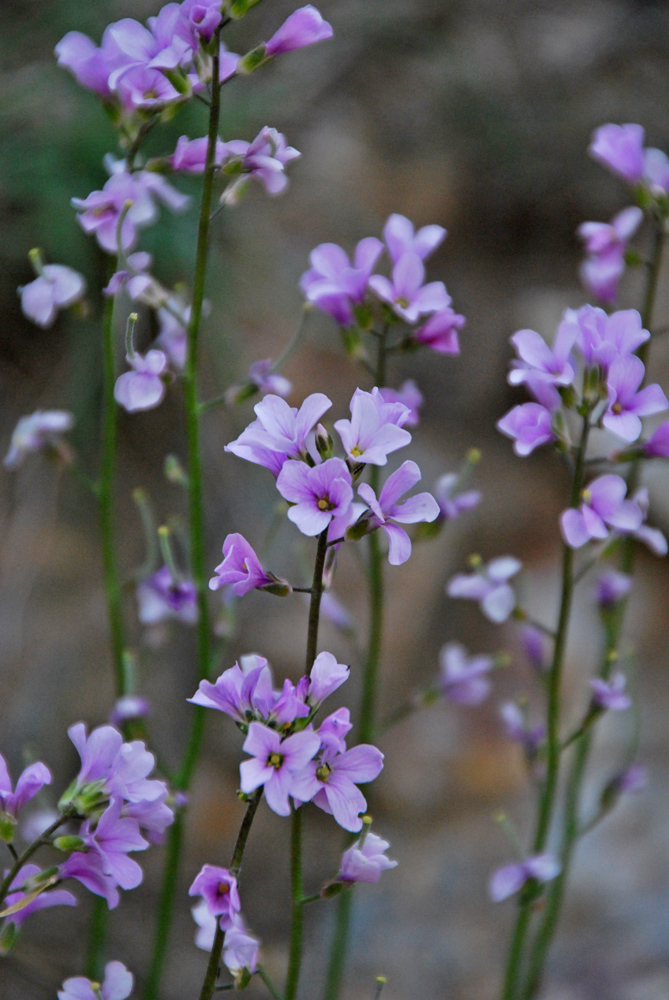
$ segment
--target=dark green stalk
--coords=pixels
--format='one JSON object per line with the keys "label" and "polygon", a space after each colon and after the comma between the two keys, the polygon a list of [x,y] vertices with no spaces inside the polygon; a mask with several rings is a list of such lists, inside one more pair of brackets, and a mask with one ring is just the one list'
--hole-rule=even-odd
{"label": "dark green stalk", "polygon": [[271,979],[262,965],[258,965],[257,972],[260,977],[267,987],[274,1000],[282,1000],[282,998]]}
{"label": "dark green stalk", "polygon": [[113,316],[114,300],[112,295],[105,300],[103,326],[103,415],[101,468],[99,486],[99,503],[103,572],[110,628],[113,665],[117,698],[125,693],[124,647],[122,613],[122,595],[119,579],[114,535],[113,488],[116,465],[117,433],[116,406],[114,391],[116,376]]}
{"label": "dark green stalk", "polygon": [[[246,812],[241,825],[229,869],[235,877],[239,876],[246,845],[255,814],[262,797],[262,786],[253,795],[249,800]],[[205,976],[199,1000],[210,1000],[216,988],[216,981],[225,937],[225,933],[217,922],[216,933]]]}
{"label": "dark green stalk", "polygon": [[[577,739],[566,791],[562,838],[561,873],[551,884],[548,890],[546,903],[530,954],[527,982],[522,996],[523,1000],[531,1000],[539,988],[548,952],[556,932],[574,851],[583,832],[579,824],[579,808],[583,780],[595,732],[584,724]],[[649,267],[648,280],[642,313],[643,328],[651,329],[665,238],[663,223],[658,223],[655,233],[653,254]],[[621,601],[607,624],[604,651],[599,676],[606,679],[610,671],[609,652],[616,649],[619,641],[627,602]],[[631,575],[634,567],[634,545],[632,537],[624,539],[621,564],[623,571]],[[628,478],[628,492],[632,493],[638,484],[640,460],[632,464]],[[643,362],[647,364],[649,340],[637,350]]]}
{"label": "dark green stalk", "polygon": [[320,607],[323,590],[323,574],[327,547],[329,526],[319,535],[311,594],[308,624],[307,642],[305,664],[307,674],[310,670],[316,657],[320,614]]}
{"label": "dark green stalk", "polygon": [[[184,381],[185,422],[188,459],[188,489],[191,571],[197,594],[198,613],[197,634],[197,673],[200,680],[208,677],[210,666],[210,629],[205,568],[202,469],[200,442],[200,415],[197,393],[198,339],[203,307],[207,262],[209,229],[215,169],[215,151],[220,115],[220,72],[218,34],[213,48],[212,97],[209,116],[208,141],[201,199],[191,313],[187,334],[188,342]],[[167,856],[160,902],[153,955],[144,993],[145,1000],[157,1000],[168,946],[183,837],[182,822],[177,819],[170,830]],[[175,780],[176,787],[181,791],[188,788],[201,746],[206,712],[202,707],[194,706],[191,728],[183,761]]]}
{"label": "dark green stalk", "polygon": [[19,871],[36,852],[42,846],[50,844],[51,835],[70,818],[72,813],[68,812],[63,815],[59,816],[37,839],[30,844],[16,860],[14,864],[10,869],[0,885],[0,903],[1,905]]}
{"label": "dark green stalk", "polygon": [[88,928],[88,944],[84,970],[87,977],[94,981],[101,982],[103,977],[103,961],[102,956],[104,949],[106,934],[108,907],[107,902],[103,897],[95,896],[92,902],[92,908]]}
{"label": "dark green stalk", "polygon": [[[369,595],[369,631],[367,653],[363,674],[360,714],[360,742],[365,743],[372,741],[375,731],[378,676],[381,657],[383,630],[384,592],[383,565],[379,536],[377,530],[369,535],[368,589]],[[352,891],[341,894],[337,901],[334,936],[332,940],[325,983],[324,1000],[338,1000],[343,982],[353,901]],[[388,326],[378,335],[378,348],[375,383],[378,388],[385,385]],[[373,466],[370,473],[370,485],[378,496],[380,471],[378,466]]]}
{"label": "dark green stalk", "polygon": [[303,894],[302,869],[302,820],[303,808],[294,808],[291,817],[290,879],[291,884],[292,913],[288,971],[284,996],[284,1000],[296,1000],[298,988],[301,964],[304,911],[302,902]]}
{"label": "dark green stalk", "polygon": [[[556,630],[553,659],[547,682],[547,724],[546,777],[542,788],[532,853],[537,854],[545,850],[557,794],[561,748],[559,727],[562,674],[573,594],[573,550],[564,543],[562,566],[562,587],[558,625]],[[519,898],[518,913],[508,958],[502,995],[503,1000],[517,1000],[526,938],[531,918],[531,906],[535,896],[535,892],[525,892]],[[584,417],[580,442],[575,463],[570,502],[570,507],[577,507],[583,484],[586,452],[590,427],[590,420],[588,412]]]}

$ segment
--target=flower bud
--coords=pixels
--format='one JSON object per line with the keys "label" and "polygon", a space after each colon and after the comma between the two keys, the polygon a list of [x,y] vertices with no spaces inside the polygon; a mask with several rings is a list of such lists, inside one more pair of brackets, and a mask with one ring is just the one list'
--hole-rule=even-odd
{"label": "flower bud", "polygon": [[12,921],[5,921],[0,932],[0,958],[8,955],[15,945],[19,934],[19,925]]}
{"label": "flower bud", "polygon": [[234,0],[227,9],[228,15],[234,19],[241,19],[251,8],[257,4],[261,0]]}
{"label": "flower bud", "polygon": [[69,835],[57,837],[53,842],[53,846],[57,849],[64,852],[83,851],[85,850],[85,843],[81,837]]}
{"label": "flower bud", "polygon": [[273,573],[269,572],[266,574],[271,577],[273,582],[257,588],[274,596],[285,597],[292,593],[292,588],[288,582],[275,576]]}
{"label": "flower bud", "polygon": [[248,75],[252,73],[270,60],[266,56],[266,48],[263,43],[249,52],[239,60],[237,67],[237,73],[240,75]]}
{"label": "flower bud", "polygon": [[372,529],[370,522],[370,518],[364,513],[359,520],[349,527],[347,528],[345,536],[348,540],[359,540],[369,533]]}
{"label": "flower bud", "polygon": [[332,457],[334,452],[334,448],[333,441],[330,435],[323,425],[319,423],[316,428],[316,433],[315,442],[318,453],[324,461]]}
{"label": "flower bud", "polygon": [[4,811],[0,813],[0,840],[8,844],[12,843],[13,839],[16,820],[13,816]]}
{"label": "flower bud", "polygon": [[171,454],[166,456],[164,464],[164,474],[168,481],[184,487],[188,487],[188,477],[178,457]]}

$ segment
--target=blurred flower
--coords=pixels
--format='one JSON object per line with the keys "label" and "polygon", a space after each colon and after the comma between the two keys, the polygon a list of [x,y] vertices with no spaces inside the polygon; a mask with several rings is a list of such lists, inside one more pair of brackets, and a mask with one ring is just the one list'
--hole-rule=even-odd
{"label": "blurred flower", "polygon": [[380,878],[381,872],[396,867],[398,863],[387,858],[384,852],[390,847],[389,843],[371,832],[367,832],[362,843],[358,842],[345,851],[342,856],[339,878],[345,882],[354,883],[358,882],[377,883]]}
{"label": "blurred flower", "polygon": [[464,647],[458,643],[450,643],[442,647],[439,655],[440,663],[440,671],[439,684],[443,694],[452,701],[465,705],[478,705],[488,696],[491,686],[487,675],[494,665],[493,657],[482,655],[470,657]]}
{"label": "blurred flower", "polygon": [[138,618],[143,625],[152,625],[169,620],[177,620],[189,625],[195,624],[198,618],[197,595],[194,584],[188,580],[174,580],[171,571],[166,565],[136,586],[136,594],[138,605]]}
{"label": "blurred flower", "polygon": [[387,303],[398,316],[410,324],[416,323],[423,314],[443,312],[450,303],[450,299],[442,282],[432,282],[424,285],[425,271],[421,258],[415,253],[409,252],[404,254],[393,264],[392,281],[381,275],[373,275],[369,281],[369,286],[381,300]]}
{"label": "blurred flower", "polygon": [[99,994],[103,1000],[125,1000],[129,997],[133,987],[133,976],[121,962],[114,961],[107,964],[105,968],[105,975],[102,984],[93,983],[89,979],[82,977],[75,977],[65,980],[62,989],[58,991],[58,1000],[97,1000]]}
{"label": "blurred flower", "polygon": [[398,390],[387,388],[383,388],[379,389],[380,395],[386,403],[395,403],[399,402],[408,408],[410,412],[407,418],[404,422],[404,426],[409,427],[414,427],[418,426],[420,413],[420,409],[424,401],[424,397],[413,380],[409,379],[404,382]]}
{"label": "blurred flower", "polygon": [[166,373],[168,364],[167,356],[161,350],[151,349],[144,355],[136,352],[126,355],[126,359],[133,370],[122,374],[117,379],[114,390],[114,397],[119,405],[129,412],[134,412],[156,408],[165,396],[165,384],[162,376]]}
{"label": "blurred flower", "polygon": [[544,883],[553,879],[560,874],[561,867],[552,854],[543,854],[530,857],[520,863],[502,867],[495,872],[490,881],[489,889],[491,897],[494,902],[499,902],[519,892],[529,880],[533,879],[540,883]]}
{"label": "blurred flower", "polygon": [[441,476],[437,481],[435,488],[435,495],[440,511],[440,517],[447,520],[455,520],[464,512],[477,506],[481,499],[481,492],[474,490],[453,495],[453,491],[458,485],[460,478],[457,473],[448,473]]}
{"label": "blurred flower", "polygon": [[311,269],[301,276],[300,285],[309,302],[313,303],[342,326],[349,326],[355,322],[353,307],[364,301],[371,273],[383,249],[381,242],[377,238],[369,237],[360,241],[355,249],[353,265],[344,251],[334,243],[321,244],[310,253]]}
{"label": "blurred flower", "polygon": [[40,265],[40,272],[37,278],[28,284],[19,288],[22,309],[25,315],[41,328],[51,327],[59,310],[69,307],[82,298],[86,290],[86,282],[82,275],[67,266],[54,264]]}
{"label": "blurred flower", "polygon": [[189,895],[199,895],[203,897],[211,915],[218,918],[222,929],[226,930],[233,925],[241,906],[236,878],[228,869],[210,865],[204,865],[189,888]]}
{"label": "blurred flower", "polygon": [[52,778],[51,772],[42,762],[38,762],[25,768],[17,780],[15,790],[13,787],[10,776],[4,757],[0,753],[0,813],[7,813],[14,819],[18,818],[18,813],[25,804],[38,794],[45,785],[51,784]]}
{"label": "blurred flower", "polygon": [[333,37],[333,30],[330,24],[323,19],[319,11],[311,5],[307,5],[294,11],[272,37],[265,44],[265,57],[271,57],[308,46]]}
{"label": "blurred flower", "polygon": [[628,485],[620,476],[608,474],[591,481],[581,493],[582,505],[580,509],[569,508],[561,514],[560,523],[564,540],[571,548],[579,548],[591,539],[604,539],[608,537],[610,527],[622,532],[632,532],[640,527],[642,520],[642,513],[639,505],[632,500],[624,500]]}
{"label": "blurred flower", "polygon": [[616,300],[618,283],[625,270],[625,250],[629,241],[639,227],[643,219],[643,211],[635,205],[622,210],[612,219],[610,224],[593,222],[583,223],[578,229],[578,233],[585,243],[587,256],[581,267],[581,277],[586,287],[603,302],[611,305]]}
{"label": "blurred flower", "polygon": [[265,126],[251,143],[241,140],[231,140],[226,144],[230,155],[227,166],[230,173],[236,168],[241,175],[232,180],[222,195],[222,202],[230,207],[238,203],[245,192],[251,178],[257,179],[268,195],[277,195],[283,192],[289,183],[284,169],[287,164],[301,155],[296,149],[287,145],[285,137],[275,129]]}
{"label": "blurred flower", "polygon": [[475,573],[469,575],[459,574],[452,578],[445,589],[449,597],[479,600],[483,614],[491,621],[498,624],[506,621],[516,605],[516,599],[512,587],[506,582],[522,568],[522,563],[513,557],[507,556],[494,559],[486,566],[479,567]]}
{"label": "blurred flower", "polygon": [[446,304],[413,334],[414,339],[438,353],[455,355],[460,353],[458,334],[467,321],[464,316],[457,314]]}
{"label": "blurred flower", "polygon": [[624,691],[626,683],[625,676],[618,671],[608,682],[600,678],[591,679],[590,684],[593,691],[593,703],[599,708],[604,710],[617,711],[625,710],[631,706],[632,700]]}
{"label": "blurred flower", "polygon": [[603,573],[597,581],[595,592],[595,596],[597,603],[605,607],[613,606],[626,597],[630,592],[632,585],[632,577],[627,574],[614,570],[610,570]]}
{"label": "blurred flower", "polygon": [[644,168],[643,145],[645,132],[642,126],[635,124],[622,125],[608,124],[598,127],[593,134],[588,152],[596,160],[625,180],[633,184],[637,183],[642,179]]}
{"label": "blurred flower", "polygon": [[413,253],[421,259],[425,259],[439,246],[448,233],[443,227],[436,225],[428,225],[415,232],[413,224],[404,216],[395,213],[390,215],[384,228],[384,239],[393,263],[397,262],[405,253]]}
{"label": "blurred flower", "polygon": [[58,450],[60,445],[60,436],[74,427],[74,415],[66,411],[57,410],[45,411],[38,410],[31,415],[20,418],[13,432],[9,450],[4,459],[5,467],[12,470],[18,467],[24,460],[27,455],[50,449]]}
{"label": "blurred flower", "polygon": [[389,561],[391,565],[400,565],[407,561],[411,553],[411,541],[406,531],[396,523],[404,524],[435,521],[439,514],[439,506],[432,495],[424,492],[400,501],[401,496],[415,485],[421,479],[421,473],[415,462],[405,461],[400,468],[390,475],[381,489],[378,499],[372,487],[363,483],[357,491],[370,508],[369,526],[371,530],[379,528],[387,535],[389,546]]}
{"label": "blurred flower", "polygon": [[513,447],[516,454],[522,457],[529,455],[535,448],[555,440],[555,435],[553,431],[551,413],[543,406],[538,403],[530,402],[514,406],[503,418],[497,421],[496,427],[500,432],[513,440]]}

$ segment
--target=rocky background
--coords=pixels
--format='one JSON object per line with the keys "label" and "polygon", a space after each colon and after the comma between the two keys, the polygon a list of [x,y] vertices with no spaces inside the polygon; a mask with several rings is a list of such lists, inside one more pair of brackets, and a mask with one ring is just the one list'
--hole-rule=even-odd
{"label": "rocky background", "polygon": [[[350,248],[363,236],[379,234],[390,211],[448,227],[449,238],[430,262],[429,275],[445,281],[457,310],[468,316],[459,359],[423,354],[393,364],[390,384],[414,377],[427,400],[411,453],[422,469],[426,489],[475,445],[484,454],[473,483],[485,496],[479,509],[389,571],[382,710],[388,712],[435,676],[439,647],[457,638],[475,652],[510,649],[514,664],[496,677],[493,698],[478,710],[439,704],[406,721],[378,741],[387,756],[374,807],[376,829],[390,840],[400,867],[358,894],[346,1000],[371,998],[375,974],[389,977],[383,1000],[491,1000],[496,996],[513,913],[513,904],[491,905],[485,886],[493,868],[509,859],[509,847],[491,816],[501,806],[527,831],[532,809],[519,752],[500,733],[497,702],[533,685],[513,627],[494,629],[471,607],[446,599],[443,585],[473,550],[488,558],[509,552],[524,560],[523,603],[538,619],[553,621],[558,591],[558,513],[566,504],[566,476],[550,453],[519,460],[493,424],[521,396],[505,384],[511,332],[529,326],[550,338],[563,309],[587,300],[578,282],[578,223],[606,219],[626,204],[626,192],[585,155],[592,128],[607,121],[643,123],[651,145],[669,149],[669,8],[644,0],[450,0],[323,0],[319,7],[335,28],[335,41],[278,60],[265,71],[226,88],[221,135],[251,139],[264,124],[276,126],[301,153],[287,195],[274,203],[256,195],[215,222],[208,294],[213,307],[203,336],[202,397],[214,396],[243,375],[251,361],[277,355],[292,333],[302,305],[297,283],[313,246],[329,240]],[[67,407],[77,414],[76,446],[83,464],[95,468],[101,390],[96,296],[105,264],[75,222],[68,201],[103,184],[102,158],[115,139],[96,101],[54,65],[53,46],[73,28],[99,39],[106,24],[125,15],[143,19],[158,9],[144,0],[4,0],[0,16],[0,444],[5,450],[17,418],[38,408]],[[0,748],[16,771],[24,754],[50,763],[62,788],[76,765],[65,727],[78,720],[103,723],[113,698],[95,511],[89,496],[37,459],[0,482]],[[649,768],[649,788],[624,804],[583,843],[544,991],[545,1000],[665,1000],[669,993],[669,867],[667,621],[667,565],[643,552],[624,642],[637,651],[642,760]],[[163,996],[175,1000],[196,995],[207,959],[192,944],[194,928],[185,891],[202,862],[225,863],[242,813],[235,796],[241,740],[231,721],[209,717],[206,750],[192,794],[183,888]],[[127,574],[144,559],[142,533],[130,493],[137,484],[146,487],[161,519],[184,517],[184,497],[161,476],[162,456],[185,451],[178,389],[153,413],[120,416],[118,511],[122,566]],[[259,548],[270,531],[276,494],[268,476],[222,451],[251,417],[249,403],[239,411],[212,410],[205,427],[208,534],[212,569],[226,533],[240,530]],[[82,967],[89,898],[75,911],[49,911],[32,918],[14,955],[0,966],[2,1000],[45,1000]],[[168,763],[178,760],[195,687],[192,634],[177,626],[163,637],[141,635],[129,592],[126,612],[141,659],[141,690],[154,704],[153,742]],[[243,898],[249,924],[262,939],[268,968],[280,976],[285,963],[288,825],[261,809],[245,861]],[[237,627],[223,654],[223,667],[250,649],[269,657],[278,677],[300,675],[306,617],[304,605],[252,593],[237,606]],[[87,274],[93,311],[86,321],[63,315],[49,332],[30,325],[21,314],[15,288],[32,279],[26,254],[34,246]],[[336,330],[326,317],[312,316],[304,346],[287,367],[295,403],[316,389],[329,394],[340,417],[361,377],[342,352]],[[146,879],[111,916],[109,950],[141,977],[150,944],[162,851],[155,848],[142,858]],[[341,700],[353,705],[365,625],[363,580],[357,559],[345,552],[334,587],[358,625],[353,642],[325,624],[321,644],[353,666]],[[195,209],[147,231],[141,245],[156,254],[156,273],[171,282],[191,280]],[[568,657],[566,704],[577,715],[600,638],[584,583]],[[341,844],[332,820],[311,810],[305,883],[316,888],[335,868]],[[588,794],[590,805],[625,756],[634,724],[621,716],[603,724]],[[328,903],[309,909],[303,997],[318,997],[330,919]],[[269,0],[229,32],[229,47],[241,53],[271,34],[296,4]],[[194,105],[151,140],[152,154],[171,150],[180,134],[204,134],[203,108]],[[297,534],[286,521],[272,540],[269,563],[278,572],[303,572],[291,550]],[[660,463],[647,472],[655,524],[669,530],[668,473]],[[651,379],[669,385],[669,345],[659,336],[653,347]],[[664,273],[656,317],[658,329],[669,319],[669,273]],[[632,274],[623,287],[622,304],[640,305],[641,279]]]}

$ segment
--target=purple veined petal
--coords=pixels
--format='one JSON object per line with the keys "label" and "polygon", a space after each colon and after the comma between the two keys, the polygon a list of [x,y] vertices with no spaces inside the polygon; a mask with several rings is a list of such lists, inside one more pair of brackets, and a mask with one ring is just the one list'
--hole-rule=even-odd
{"label": "purple veined petal", "polygon": [[502,584],[491,589],[481,601],[481,609],[486,617],[491,621],[495,623],[500,624],[507,620],[514,608],[516,603],[515,595],[512,588],[507,584]]}
{"label": "purple veined petal", "polygon": [[[46,785],[51,784],[52,778],[50,770],[42,762],[38,762],[27,767],[22,773],[17,781],[15,792],[15,798],[16,802],[15,807],[17,812],[24,804],[38,794],[41,789]],[[2,787],[0,783],[0,796],[2,791]]]}
{"label": "purple veined petal", "polygon": [[622,502],[616,510],[605,519],[609,525],[621,531],[635,531],[640,527],[643,519],[643,514],[639,504],[632,500],[628,500]]}
{"label": "purple veined petal", "polygon": [[382,487],[379,499],[379,503],[384,512],[390,506],[396,503],[398,499],[420,481],[421,477],[420,469],[415,462],[407,460],[397,470],[390,475]]}
{"label": "purple veined petal", "polygon": [[636,206],[630,206],[618,212],[613,219],[611,224],[619,238],[623,241],[628,241],[634,234],[641,224],[643,217],[643,213],[642,209]]}
{"label": "purple veined petal", "polygon": [[333,765],[333,773],[343,774],[354,783],[365,783],[374,780],[380,773],[383,768],[384,755],[374,746],[366,744],[361,744],[335,758]]}
{"label": "purple veined petal", "polygon": [[512,864],[498,869],[493,875],[489,884],[489,892],[491,897],[494,902],[500,902],[518,892],[526,882],[527,878],[523,865],[519,864]]}
{"label": "purple veined petal", "polygon": [[313,537],[322,533],[332,520],[332,516],[331,512],[319,510],[312,501],[308,503],[299,503],[289,509],[287,515],[290,520],[298,527],[300,531],[308,537]]}
{"label": "purple veined petal", "polygon": [[362,820],[359,815],[365,812],[367,805],[365,798],[355,784],[334,772],[329,777],[327,784],[322,787],[332,814],[339,825],[350,832],[357,832],[362,829]]}
{"label": "purple veined petal", "polygon": [[276,813],[282,816],[286,816],[290,815],[290,806],[289,797],[293,776],[287,768],[283,767],[277,770],[272,769],[273,773],[269,780],[265,784],[265,796],[268,806]]}
{"label": "purple veined petal", "polygon": [[583,496],[588,498],[587,502],[601,517],[605,519],[616,510],[624,498],[627,490],[627,485],[622,477],[612,474],[607,474],[598,477],[588,484]]}
{"label": "purple veined petal", "polygon": [[586,504],[582,508],[583,523],[590,538],[594,538],[603,539],[607,538],[609,533],[604,520],[601,515],[590,506]]}
{"label": "purple veined petal", "polygon": [[354,266],[369,276],[383,250],[383,245],[380,240],[374,237],[368,237],[362,239],[357,245],[354,256]]}
{"label": "purple veined petal", "polygon": [[560,523],[561,531],[564,541],[572,548],[580,548],[590,540],[590,535],[586,526],[584,517],[582,511],[571,508],[563,512],[560,518]]}
{"label": "purple veined petal", "polygon": [[265,759],[272,753],[280,752],[279,748],[281,742],[279,734],[275,731],[257,722],[251,722],[243,747],[244,751],[256,757]]}
{"label": "purple veined petal", "polygon": [[489,592],[491,588],[491,583],[485,578],[478,574],[467,575],[459,574],[454,577],[449,581],[446,591],[449,597],[460,598],[482,600]]}
{"label": "purple veined petal", "polygon": [[528,858],[524,863],[524,867],[527,875],[543,883],[552,880],[560,874],[561,867],[557,860],[553,855],[547,853]]}
{"label": "purple veined petal", "polygon": [[522,569],[522,563],[514,557],[507,556],[495,558],[488,563],[486,571],[490,580],[495,581],[505,581],[515,575]]}
{"label": "purple veined petal", "polygon": [[657,384],[652,384],[645,387],[638,392],[634,400],[634,410],[638,416],[644,417],[661,412],[669,408],[669,401],[661,387]]}
{"label": "purple veined petal", "polygon": [[134,981],[133,975],[129,971],[120,961],[113,961],[108,963],[105,969],[105,977],[102,989],[103,1000],[127,1000],[132,990]]}
{"label": "purple veined petal", "polygon": [[430,493],[424,492],[410,497],[394,506],[387,512],[387,516],[398,522],[403,523],[432,522],[439,516],[440,510],[438,503]]}
{"label": "purple veined petal", "polygon": [[389,544],[389,549],[388,560],[391,565],[401,565],[410,558],[412,548],[411,541],[405,530],[394,524],[383,524],[381,528],[387,536]]}
{"label": "purple veined petal", "polygon": [[275,770],[258,758],[253,759],[245,760],[240,764],[240,786],[242,791],[246,794],[250,794],[262,785],[269,781]]}

